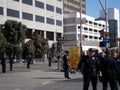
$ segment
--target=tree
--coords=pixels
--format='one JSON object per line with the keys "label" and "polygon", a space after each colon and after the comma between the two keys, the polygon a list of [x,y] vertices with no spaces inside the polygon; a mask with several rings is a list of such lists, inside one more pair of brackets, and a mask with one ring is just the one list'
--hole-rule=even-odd
{"label": "tree", "polygon": [[35,48],[35,54],[39,56],[43,57],[44,55],[49,53],[49,48],[48,41],[49,40],[45,39],[39,35],[37,34],[36,33],[33,37]]}
{"label": "tree", "polygon": [[34,41],[33,40],[29,40],[29,41],[25,43],[24,48],[24,52],[25,56],[28,55],[34,55],[35,51]]}
{"label": "tree", "polygon": [[6,43],[6,38],[4,36],[2,32],[2,26],[0,24],[0,52],[6,47],[7,41]]}
{"label": "tree", "polygon": [[57,41],[57,52],[61,53],[60,52],[62,51],[62,45],[64,42],[64,38],[59,38]]}
{"label": "tree", "polygon": [[4,28],[3,33],[6,38],[6,39],[8,43],[7,48],[8,53],[10,54],[14,53],[14,54],[18,53],[17,54],[21,53],[22,50],[21,43],[23,43],[25,38],[25,33],[27,29],[27,27],[20,22],[15,21],[11,20],[7,20],[4,25]]}
{"label": "tree", "polygon": [[25,37],[25,33],[27,29],[27,27],[20,22],[15,21],[11,20],[7,20],[4,25],[4,29],[2,31],[4,35],[6,38],[7,43],[6,50],[7,55],[8,54],[10,61],[10,71],[12,71],[12,61],[13,63],[12,59],[14,56],[19,55],[22,53],[22,49],[21,45],[24,41]]}

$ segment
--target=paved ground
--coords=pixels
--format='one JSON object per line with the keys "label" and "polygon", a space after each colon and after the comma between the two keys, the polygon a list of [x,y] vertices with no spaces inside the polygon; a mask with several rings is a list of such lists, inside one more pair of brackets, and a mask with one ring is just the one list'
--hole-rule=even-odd
{"label": "paved ground", "polygon": [[[30,69],[28,69],[26,68],[26,64],[22,63],[16,64],[14,64],[13,71],[9,71],[9,64],[7,64],[7,70],[5,74],[1,73],[1,71],[0,72],[0,90],[82,90],[83,83],[82,80],[82,76],[81,74],[77,72],[76,74],[70,74],[70,78],[71,77],[73,78],[69,80],[64,78],[64,73],[57,70],[57,66],[58,64],[53,62],[51,67],[48,67],[48,63],[44,62],[38,62],[34,64],[32,64]],[[102,86],[101,83],[98,83],[98,90],[102,90]],[[92,90],[91,85],[90,86],[89,90]],[[110,90],[109,87],[108,90]],[[1,70],[1,66],[0,69]]]}

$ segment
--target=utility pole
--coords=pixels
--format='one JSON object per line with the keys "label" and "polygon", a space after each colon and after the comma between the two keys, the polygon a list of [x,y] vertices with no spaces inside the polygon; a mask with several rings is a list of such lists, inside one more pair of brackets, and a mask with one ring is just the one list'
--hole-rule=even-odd
{"label": "utility pole", "polygon": [[[105,8],[103,5],[101,0],[99,0],[100,5],[101,5],[103,10],[105,14],[106,27],[105,30],[106,28],[106,32],[108,32],[108,9],[107,11],[108,7],[107,9],[108,4],[107,6],[108,2],[108,0],[105,0]],[[106,50],[108,47],[108,43],[106,43]]]}
{"label": "utility pole", "polygon": [[80,0],[80,29],[79,40],[80,44],[79,42],[80,55],[80,59],[82,56],[82,0]]}

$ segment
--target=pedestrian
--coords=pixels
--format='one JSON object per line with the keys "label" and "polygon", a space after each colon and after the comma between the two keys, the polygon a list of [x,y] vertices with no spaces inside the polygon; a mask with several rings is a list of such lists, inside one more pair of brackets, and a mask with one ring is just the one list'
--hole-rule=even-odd
{"label": "pedestrian", "polygon": [[69,52],[68,51],[64,51],[63,62],[64,73],[64,77],[68,79],[72,79],[69,77]]}
{"label": "pedestrian", "polygon": [[49,54],[48,59],[48,66],[51,66],[52,60],[51,56]]}
{"label": "pedestrian", "polygon": [[117,80],[120,87],[120,57],[119,57],[117,52],[113,51],[112,56],[115,60],[117,64],[117,71],[118,69],[117,74]]}
{"label": "pedestrian", "polygon": [[1,59],[2,71],[4,73],[6,73],[6,53],[2,53]]}
{"label": "pedestrian", "polygon": [[32,59],[31,55],[29,54],[27,57],[27,67],[29,70],[30,66]]}
{"label": "pedestrian", "polygon": [[82,70],[81,74],[82,72],[83,78],[83,90],[88,90],[90,83],[91,81],[93,89],[93,90],[97,90],[97,81],[98,67],[99,66],[98,59],[94,56],[95,50],[92,48],[90,48],[89,50],[88,48],[87,55],[85,55],[81,58],[78,68],[79,66],[78,70],[79,68],[81,72]]}
{"label": "pedestrian", "polygon": [[108,84],[109,82],[111,90],[118,90],[118,88],[116,78],[117,67],[116,62],[111,56],[111,54],[110,50],[106,50],[105,53],[105,55],[102,61],[101,62],[101,72],[102,76],[101,74],[102,78],[103,90],[107,90]]}
{"label": "pedestrian", "polygon": [[10,63],[9,61],[10,65],[10,71],[14,70],[13,69],[13,61],[14,63],[13,58],[13,54],[9,54]]}

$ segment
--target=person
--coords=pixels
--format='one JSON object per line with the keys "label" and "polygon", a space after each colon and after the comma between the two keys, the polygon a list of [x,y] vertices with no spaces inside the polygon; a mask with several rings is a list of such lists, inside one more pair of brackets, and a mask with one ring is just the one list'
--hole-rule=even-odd
{"label": "person", "polygon": [[11,54],[9,55],[10,63],[9,61],[10,65],[10,71],[14,70],[13,69],[13,54]]}
{"label": "person", "polygon": [[92,48],[90,48],[89,50],[88,48],[87,55],[85,55],[81,58],[78,68],[79,66],[80,71],[82,68],[82,72],[81,72],[83,75],[83,90],[88,90],[90,83],[91,81],[93,89],[93,90],[97,90],[97,80],[98,68],[98,64],[99,66],[98,60],[94,55],[95,50]]}
{"label": "person", "polygon": [[52,59],[50,55],[48,57],[48,65],[50,68],[52,61]]}
{"label": "person", "polygon": [[111,90],[118,90],[117,81],[116,83],[116,78],[117,66],[115,60],[111,57],[111,53],[110,50],[106,50],[105,53],[105,55],[102,61],[101,62],[101,69],[100,70],[102,71],[100,71],[102,75],[102,80],[103,90],[107,90],[107,87],[109,86],[107,86],[109,82]]}
{"label": "person", "polygon": [[64,77],[68,79],[72,79],[69,77],[69,52],[68,51],[64,51],[63,62],[64,73]]}
{"label": "person", "polygon": [[115,60],[117,64],[117,71],[118,69],[117,74],[117,80],[120,87],[120,57],[119,57],[117,52],[115,51],[113,51],[112,56]]}
{"label": "person", "polygon": [[27,57],[27,67],[29,70],[30,66],[32,59],[31,55],[29,54]]}
{"label": "person", "polygon": [[2,71],[4,73],[6,73],[6,53],[2,53],[1,59]]}

